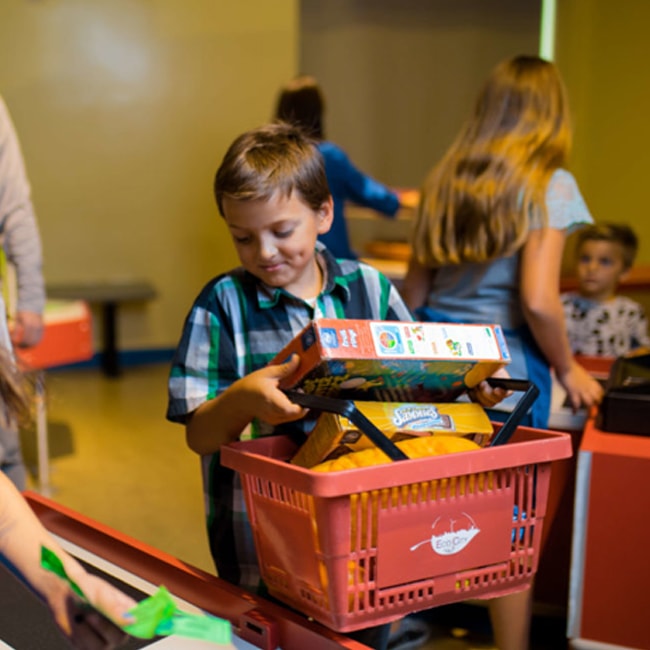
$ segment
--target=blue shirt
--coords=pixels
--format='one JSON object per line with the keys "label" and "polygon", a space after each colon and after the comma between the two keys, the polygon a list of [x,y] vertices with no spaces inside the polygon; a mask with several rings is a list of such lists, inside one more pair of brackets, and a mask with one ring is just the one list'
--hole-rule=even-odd
{"label": "blue shirt", "polygon": [[318,237],[336,258],[356,259],[357,255],[351,248],[344,210],[346,201],[350,201],[362,206],[373,209],[389,217],[394,217],[400,206],[398,197],[392,190],[370,177],[364,174],[354,166],[345,152],[339,146],[327,141],[323,141],[318,144],[318,148],[324,158],[326,175],[334,205],[334,216],[332,226],[329,232]]}

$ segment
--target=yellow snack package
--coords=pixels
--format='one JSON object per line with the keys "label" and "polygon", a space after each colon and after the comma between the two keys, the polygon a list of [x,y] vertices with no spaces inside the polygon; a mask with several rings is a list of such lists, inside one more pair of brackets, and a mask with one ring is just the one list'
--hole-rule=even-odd
{"label": "yellow snack package", "polygon": [[[422,403],[355,401],[355,406],[364,415],[383,433],[394,442],[414,438],[441,434],[462,437],[468,437],[479,445],[484,445],[493,433],[493,427],[483,407],[475,403],[464,402]],[[314,429],[292,459],[291,463],[303,467],[310,468],[317,464],[345,454],[375,447],[371,440],[354,424],[344,416],[331,413],[322,413]]]}

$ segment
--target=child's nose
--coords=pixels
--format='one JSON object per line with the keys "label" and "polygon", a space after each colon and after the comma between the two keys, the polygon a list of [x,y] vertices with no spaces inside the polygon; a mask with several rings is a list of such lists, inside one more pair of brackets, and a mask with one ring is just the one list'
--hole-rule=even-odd
{"label": "child's nose", "polygon": [[268,238],[262,237],[259,242],[259,256],[263,259],[268,259],[274,256],[277,251],[277,248],[272,238]]}

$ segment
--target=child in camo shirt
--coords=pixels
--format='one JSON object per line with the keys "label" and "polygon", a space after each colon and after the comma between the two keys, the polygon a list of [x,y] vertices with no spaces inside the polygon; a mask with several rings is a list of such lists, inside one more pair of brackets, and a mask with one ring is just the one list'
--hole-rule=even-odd
{"label": "child in camo shirt", "polygon": [[577,236],[576,247],[576,273],[578,280],[578,291],[562,294],[562,299],[571,349],[574,354],[617,357],[633,349],[650,344],[647,329],[647,320],[642,306],[627,297],[616,295],[619,283],[632,266],[638,249],[638,238],[629,226],[620,224],[595,224],[580,231]]}

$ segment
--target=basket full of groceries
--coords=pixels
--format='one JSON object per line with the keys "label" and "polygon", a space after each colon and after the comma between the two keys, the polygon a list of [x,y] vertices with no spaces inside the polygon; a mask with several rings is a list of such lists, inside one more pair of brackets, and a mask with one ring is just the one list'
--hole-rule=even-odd
{"label": "basket full of groceries", "polygon": [[[322,319],[313,322],[275,358],[279,364],[296,352],[301,358],[299,370],[282,385],[290,398],[317,415],[315,427],[303,441],[291,435],[275,435],[231,443],[222,447],[221,462],[240,474],[263,580],[273,596],[334,630],[347,632],[396,620],[407,614],[435,606],[472,599],[492,598],[529,588],[537,568],[552,462],[572,455],[569,434],[517,426],[537,395],[537,387],[526,381],[489,378],[509,361],[509,353],[499,326]],[[523,394],[515,409],[503,425],[492,424],[482,406],[466,399],[467,392],[484,380]]]}

